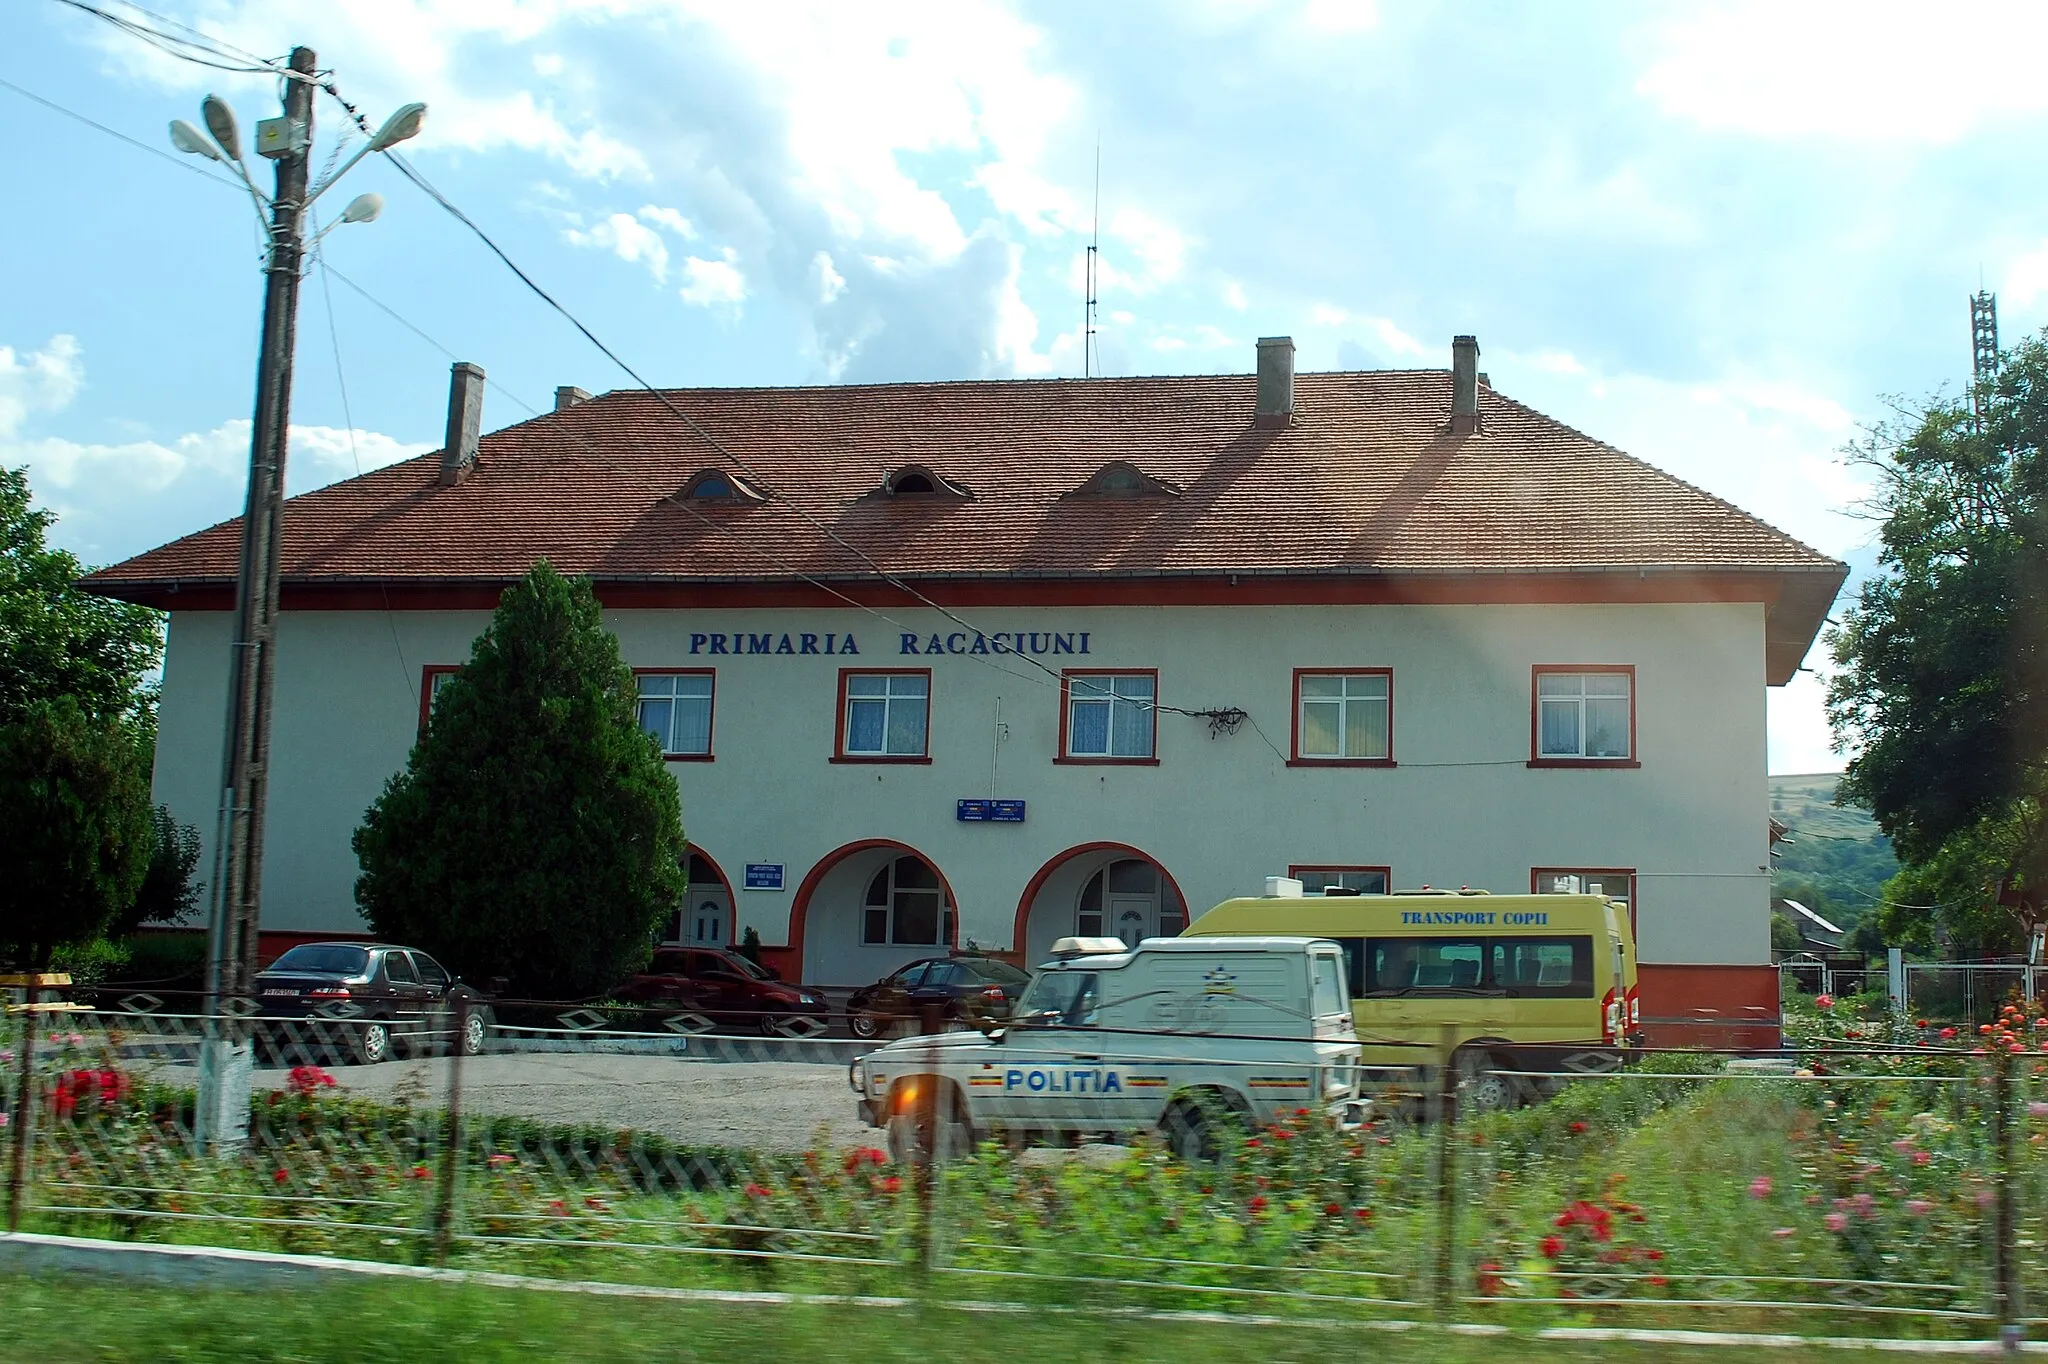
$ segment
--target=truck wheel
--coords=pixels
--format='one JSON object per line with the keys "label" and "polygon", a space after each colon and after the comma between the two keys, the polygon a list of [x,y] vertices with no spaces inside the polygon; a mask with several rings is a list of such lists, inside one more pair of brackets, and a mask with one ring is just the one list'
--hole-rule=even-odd
{"label": "truck wheel", "polygon": [[918,1112],[894,1114],[887,1123],[887,1144],[891,1160],[901,1166],[927,1162],[943,1163],[964,1158],[972,1152],[974,1144],[972,1127],[960,1112],[954,1095],[942,1092],[937,1101],[937,1114]]}
{"label": "truck wheel", "polygon": [[1218,1162],[1249,1122],[1249,1114],[1238,1099],[1224,1092],[1208,1091],[1182,1095],[1172,1101],[1160,1120],[1160,1128],[1173,1154],[1184,1162]]}
{"label": "truck wheel", "polygon": [[1459,1051],[1453,1058],[1456,1075],[1456,1101],[1460,1110],[1469,1115],[1506,1111],[1520,1106],[1524,1098],[1524,1082],[1498,1059],[1483,1051],[1468,1048]]}

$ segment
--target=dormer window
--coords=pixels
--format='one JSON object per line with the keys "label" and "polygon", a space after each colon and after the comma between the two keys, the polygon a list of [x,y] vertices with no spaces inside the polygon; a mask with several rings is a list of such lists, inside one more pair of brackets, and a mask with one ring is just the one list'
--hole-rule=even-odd
{"label": "dormer window", "polygon": [[1136,498],[1156,495],[1178,497],[1181,491],[1179,487],[1144,472],[1128,461],[1113,460],[1101,468],[1082,485],[1066,496],[1119,498]]}
{"label": "dormer window", "polygon": [[685,484],[681,494],[683,499],[690,502],[728,505],[758,503],[766,500],[762,494],[738,477],[721,469],[711,468],[700,471]]}
{"label": "dormer window", "polygon": [[922,497],[948,499],[969,499],[972,495],[966,488],[943,477],[926,466],[913,464],[900,467],[887,475],[878,491],[881,495],[889,497]]}

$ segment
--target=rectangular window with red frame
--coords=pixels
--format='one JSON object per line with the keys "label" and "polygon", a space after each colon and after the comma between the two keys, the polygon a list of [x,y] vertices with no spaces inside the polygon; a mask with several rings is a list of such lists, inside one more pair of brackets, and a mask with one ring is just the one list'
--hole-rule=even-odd
{"label": "rectangular window with red frame", "polygon": [[1158,682],[1156,670],[1075,670],[1062,672],[1061,762],[1156,763],[1156,717]]}
{"label": "rectangular window with red frame", "polygon": [[459,674],[462,670],[459,665],[425,665],[422,670],[422,679],[419,696],[419,715],[418,728],[421,735],[426,732],[434,707],[446,683]]}
{"label": "rectangular window with red frame", "polygon": [[638,687],[637,716],[640,728],[660,741],[665,759],[707,761],[712,758],[712,734],[715,685],[715,671],[707,670],[635,670]]}
{"label": "rectangular window with red frame", "polygon": [[1632,869],[1548,868],[1531,869],[1531,892],[1538,894],[1595,894],[1611,900],[1623,901],[1628,905],[1631,931],[1633,937],[1636,919],[1635,873]]}
{"label": "rectangular window with red frame", "polygon": [[1633,666],[1538,665],[1533,669],[1531,734],[1532,740],[1531,765],[1636,765],[1635,722],[1635,670]]}
{"label": "rectangular window with red frame", "polygon": [[843,671],[839,679],[838,743],[834,761],[873,762],[929,762],[929,725],[931,681],[930,670]]}
{"label": "rectangular window with red frame", "polygon": [[1304,896],[1322,895],[1332,890],[1361,894],[1386,894],[1390,892],[1391,876],[1390,868],[1383,866],[1341,865],[1290,865],[1287,876],[1302,881]]}
{"label": "rectangular window with red frame", "polygon": [[1294,675],[1293,752],[1290,765],[1392,765],[1393,672],[1386,668],[1363,669],[1296,669]]}

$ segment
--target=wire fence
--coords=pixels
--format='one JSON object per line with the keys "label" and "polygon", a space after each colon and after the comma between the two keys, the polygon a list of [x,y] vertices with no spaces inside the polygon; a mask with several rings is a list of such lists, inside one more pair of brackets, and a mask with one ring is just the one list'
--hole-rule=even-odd
{"label": "wire fence", "polygon": [[[363,1017],[261,1018],[254,1007],[206,1015],[198,998],[153,994],[79,1002],[16,991],[5,1049],[8,1228],[258,1248],[643,1284],[1249,1313],[1842,1331],[1966,1338],[2048,1323],[2048,1102],[2040,1021],[2007,1008],[1978,1032],[1932,1047],[1830,1037],[1784,1055],[1654,1052],[1600,1074],[1577,1068],[1583,1049],[1517,1049],[1517,1069],[1438,1065],[1431,1049],[1377,1069],[1292,1064],[1212,1036],[996,1028],[881,1043],[827,1035],[747,1035],[674,1011],[505,1004],[390,1021],[380,1043]],[[209,1044],[256,1050],[245,1132],[196,1132],[201,1062]]]}

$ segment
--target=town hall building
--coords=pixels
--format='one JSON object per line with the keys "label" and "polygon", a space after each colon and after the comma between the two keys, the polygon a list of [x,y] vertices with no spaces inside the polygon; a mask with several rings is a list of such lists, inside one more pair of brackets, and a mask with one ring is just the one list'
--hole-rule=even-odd
{"label": "town hall building", "polygon": [[[292,499],[285,510],[262,922],[264,945],[366,932],[354,906],[351,835],[429,716],[437,680],[460,668],[505,587],[541,560],[592,579],[681,792],[692,884],[667,933],[675,940],[727,944],[753,928],[783,975],[827,986],[871,983],[903,961],[970,944],[1032,965],[1059,935],[1172,935],[1203,910],[1280,874],[1362,890],[1472,886],[1503,892],[1596,889],[1629,902],[1639,943],[1645,1022],[1669,1040],[1755,1040],[1776,1028],[1776,977],[1770,965],[1765,689],[1791,680],[1844,580],[1846,568],[1735,507],[1492,390],[1464,336],[1447,370],[1295,374],[1290,341],[1260,340],[1254,375],[614,392],[561,389],[553,413],[482,435],[482,370],[455,366],[447,448]],[[87,588],[169,612],[155,796],[212,839],[219,788],[240,522],[210,528],[90,576]]]}

